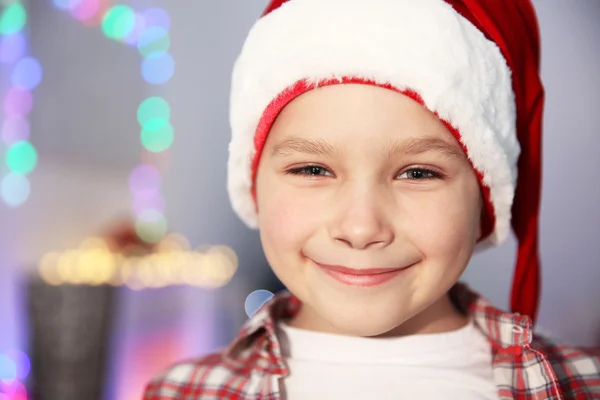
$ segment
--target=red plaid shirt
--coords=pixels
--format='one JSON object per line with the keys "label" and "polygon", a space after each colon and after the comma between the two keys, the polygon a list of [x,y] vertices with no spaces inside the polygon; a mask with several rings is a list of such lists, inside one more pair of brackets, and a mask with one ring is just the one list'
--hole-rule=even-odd
{"label": "red plaid shirt", "polygon": [[[504,312],[496,308],[487,300],[472,292],[464,284],[457,284],[451,292],[456,304],[471,317],[488,338],[492,346],[494,378],[500,399],[574,399],[579,400],[600,399],[600,354],[573,348],[556,345],[548,340],[533,334],[533,327],[529,317]],[[277,321],[293,317],[301,305],[299,300],[287,292],[282,292],[269,301],[256,315],[245,323],[235,341],[222,352],[181,363],[171,367],[151,382],[146,389],[144,400],[241,399],[280,399],[279,381],[289,373],[283,358],[275,329]]]}

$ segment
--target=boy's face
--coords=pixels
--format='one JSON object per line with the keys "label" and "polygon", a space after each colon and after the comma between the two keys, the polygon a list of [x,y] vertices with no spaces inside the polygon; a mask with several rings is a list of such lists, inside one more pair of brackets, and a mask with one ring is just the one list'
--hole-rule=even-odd
{"label": "boy's face", "polygon": [[[474,171],[454,137],[434,115],[409,98],[390,90],[367,85],[333,85],[310,91],[297,98],[282,111],[272,128],[262,154],[256,184],[260,234],[266,256],[276,275],[303,303],[297,324],[309,329],[361,336],[373,336],[393,332],[415,333],[442,326],[449,313],[447,291],[454,285],[467,265],[480,232],[481,201],[480,188]],[[355,276],[367,269],[391,269],[384,275],[375,270],[364,276]],[[336,267],[362,270],[347,274]]]}

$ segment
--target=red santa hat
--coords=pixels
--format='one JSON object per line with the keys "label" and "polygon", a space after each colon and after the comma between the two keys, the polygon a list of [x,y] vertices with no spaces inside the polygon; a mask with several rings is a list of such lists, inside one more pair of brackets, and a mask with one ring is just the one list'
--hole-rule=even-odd
{"label": "red santa hat", "polygon": [[401,92],[419,102],[442,120],[461,144],[479,178],[485,205],[482,220],[483,237],[477,247],[501,244],[509,234],[511,225],[518,240],[518,253],[511,298],[511,310],[536,318],[540,293],[540,270],[538,254],[538,224],[541,172],[541,129],[544,93],[539,74],[540,56],[538,26],[531,1],[458,0],[272,0],[264,14],[251,29],[233,71],[230,116],[232,131],[228,169],[228,189],[233,208],[248,226],[257,227],[257,212],[254,194],[254,182],[261,153],[271,126],[279,113],[290,101],[309,90],[326,85],[348,83],[372,84]]}

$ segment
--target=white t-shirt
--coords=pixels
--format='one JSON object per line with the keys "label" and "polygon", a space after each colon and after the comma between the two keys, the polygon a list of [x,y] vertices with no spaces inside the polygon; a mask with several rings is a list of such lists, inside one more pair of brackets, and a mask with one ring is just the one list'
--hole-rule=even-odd
{"label": "white t-shirt", "polygon": [[363,338],[321,333],[295,328],[283,323],[278,324],[278,334],[284,358],[290,370],[290,375],[280,382],[283,398],[289,400],[324,400],[341,399],[345,400],[414,399],[424,400],[435,399],[485,400],[498,398],[498,392],[493,379],[491,345],[481,331],[472,322],[463,328],[449,333],[427,334],[396,338]]}

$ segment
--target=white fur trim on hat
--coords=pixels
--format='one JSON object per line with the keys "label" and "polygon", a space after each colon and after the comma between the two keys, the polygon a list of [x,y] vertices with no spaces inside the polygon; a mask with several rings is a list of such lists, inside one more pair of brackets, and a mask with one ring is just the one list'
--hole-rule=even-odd
{"label": "white fur trim on hat", "polygon": [[489,188],[496,219],[494,231],[486,240],[489,244],[497,244],[506,238],[510,229],[511,209],[517,177],[517,161],[520,150],[516,135],[516,112],[509,68],[497,45],[486,38],[478,29],[442,0],[291,0],[256,22],[250,32],[234,68],[232,83],[230,118],[232,130],[228,168],[228,189],[233,208],[248,226],[257,227],[257,215],[251,192],[251,164],[254,153],[254,137],[259,121],[270,102],[287,88],[303,79],[313,82],[342,77],[356,77],[382,84],[390,84],[399,90],[412,89],[421,96],[426,107],[457,128],[472,164],[483,176],[484,184]]}

